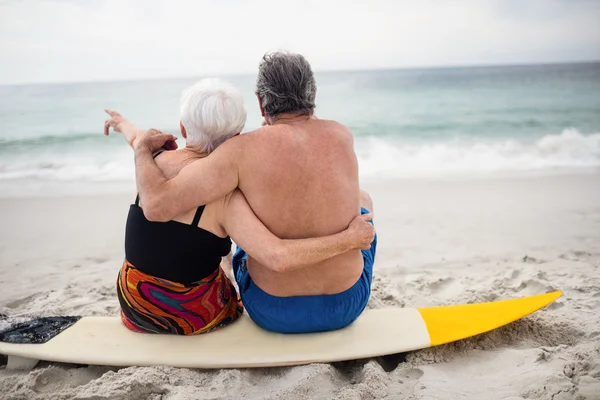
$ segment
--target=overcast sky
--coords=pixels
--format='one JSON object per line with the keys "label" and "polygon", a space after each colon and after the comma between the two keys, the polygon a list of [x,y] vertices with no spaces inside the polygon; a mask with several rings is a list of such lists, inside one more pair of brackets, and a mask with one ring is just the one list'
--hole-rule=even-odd
{"label": "overcast sky", "polygon": [[0,83],[108,80],[172,77],[195,77],[207,74],[254,73],[264,52],[283,49],[303,53],[317,70],[356,69],[432,66],[474,65],[600,60],[600,1],[596,0],[342,0],[263,0],[253,1],[231,0],[213,1],[101,0],[0,0]]}

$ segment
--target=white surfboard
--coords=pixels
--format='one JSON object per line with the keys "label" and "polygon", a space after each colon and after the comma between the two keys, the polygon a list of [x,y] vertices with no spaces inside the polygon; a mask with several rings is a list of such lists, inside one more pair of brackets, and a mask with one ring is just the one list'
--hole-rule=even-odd
{"label": "white surfboard", "polygon": [[466,338],[492,330],[521,318],[549,304],[562,295],[561,291],[536,296],[486,303],[424,308],[391,308],[367,310],[350,326],[337,331],[307,334],[279,334],[266,331],[256,326],[246,314],[230,326],[205,334],[194,336],[161,335],[134,333],[125,328],[118,317],[85,317],[44,344],[12,344],[0,342],[0,354],[9,355],[7,368],[32,368],[38,360],[72,363],[117,366],[150,366],[161,365],[196,368],[239,368],[281,366],[360,359],[421,349]]}

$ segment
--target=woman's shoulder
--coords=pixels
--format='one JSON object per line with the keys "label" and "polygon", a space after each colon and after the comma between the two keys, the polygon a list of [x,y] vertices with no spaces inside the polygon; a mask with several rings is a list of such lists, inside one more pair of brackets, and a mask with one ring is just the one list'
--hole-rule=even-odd
{"label": "woman's shoulder", "polygon": [[171,179],[176,176],[177,176],[180,171],[190,162],[190,158],[188,154],[184,154],[181,150],[166,150],[156,154],[154,157],[157,166],[163,173],[167,179]]}

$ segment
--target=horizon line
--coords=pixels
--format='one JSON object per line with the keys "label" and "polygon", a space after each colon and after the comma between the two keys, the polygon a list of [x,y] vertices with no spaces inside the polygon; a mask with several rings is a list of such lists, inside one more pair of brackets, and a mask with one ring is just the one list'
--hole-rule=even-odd
{"label": "horizon line", "polygon": [[[385,71],[408,70],[424,70],[482,68],[509,67],[528,67],[541,66],[595,64],[600,63],[600,59],[589,59],[585,60],[561,61],[535,62],[513,63],[471,64],[464,64],[433,66],[408,66],[386,67],[374,67],[342,69],[331,69],[315,70],[314,74],[326,73],[369,72]],[[0,82],[0,86],[20,86],[47,85],[86,84],[111,83],[138,82],[163,81],[166,80],[186,80],[197,79],[214,75],[218,75],[226,77],[244,77],[256,75],[255,73],[245,72],[235,73],[217,74],[209,73],[196,75],[152,77],[144,78],[124,78],[110,79],[88,80],[64,81],[35,81],[7,83],[8,82]]]}

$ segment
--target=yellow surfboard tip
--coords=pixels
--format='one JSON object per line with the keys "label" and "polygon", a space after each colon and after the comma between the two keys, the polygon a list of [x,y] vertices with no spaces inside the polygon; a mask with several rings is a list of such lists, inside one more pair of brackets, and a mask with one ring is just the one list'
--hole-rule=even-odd
{"label": "yellow surfboard tip", "polygon": [[520,298],[473,304],[424,308],[418,309],[426,325],[430,338],[431,346],[452,342],[487,332],[522,318],[548,305],[563,295],[562,291],[553,292]]}

